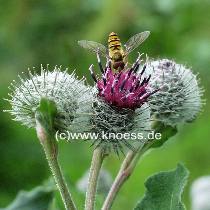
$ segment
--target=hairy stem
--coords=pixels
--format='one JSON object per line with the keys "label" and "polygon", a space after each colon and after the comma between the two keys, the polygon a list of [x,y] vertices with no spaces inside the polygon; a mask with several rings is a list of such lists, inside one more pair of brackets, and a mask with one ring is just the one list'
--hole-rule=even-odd
{"label": "hairy stem", "polygon": [[86,194],[85,206],[85,210],[94,210],[95,199],[97,187],[97,183],[100,171],[104,157],[103,151],[99,148],[96,148],[93,153],[90,170],[89,175],[88,186]]}
{"label": "hairy stem", "polygon": [[37,135],[44,150],[46,157],[58,189],[59,191],[66,210],[76,210],[76,208],[69,191],[66,183],[62,174],[61,169],[58,162],[58,154],[57,143],[55,138],[54,121],[57,111],[55,103],[45,98],[40,99],[40,104],[36,111],[35,115],[36,123],[36,129]]}
{"label": "hairy stem", "polygon": [[127,154],[116,177],[108,194],[103,205],[102,210],[107,210],[111,209],[113,203],[118,193],[122,186],[130,176],[133,172],[140,158],[151,145],[151,143],[149,143],[147,144],[141,148],[140,148],[136,151],[134,151],[130,150]]}
{"label": "hairy stem", "polygon": [[55,142],[55,139],[51,139],[54,137],[51,137],[48,135],[43,134],[44,131],[42,130],[40,136],[40,128],[37,129],[37,134],[38,136],[45,153],[46,157],[47,160],[54,178],[56,184],[61,196],[66,210],[76,210],[76,208],[74,203],[72,199],[66,183],[60,168],[57,157],[58,155],[57,148],[55,144],[53,143],[52,145],[52,142]]}
{"label": "hairy stem", "polygon": [[116,177],[108,194],[103,205],[102,210],[109,210],[111,207],[117,195],[117,194],[123,185],[133,172],[139,160],[144,153],[151,147],[156,148],[154,147],[159,147],[167,141],[170,137],[174,136],[177,132],[177,131],[176,127],[169,126],[164,124],[164,123],[154,120],[152,124],[152,128],[155,132],[156,133],[161,133],[161,140],[160,138],[158,142],[154,139],[150,141],[146,141],[148,142],[142,147],[138,147],[137,151],[129,151],[126,156]]}

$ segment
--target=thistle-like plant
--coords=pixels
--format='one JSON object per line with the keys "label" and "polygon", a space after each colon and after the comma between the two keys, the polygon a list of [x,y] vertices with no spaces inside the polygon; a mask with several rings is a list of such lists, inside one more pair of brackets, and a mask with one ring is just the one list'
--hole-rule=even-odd
{"label": "thistle-like plant", "polygon": [[12,109],[7,111],[13,115],[15,120],[20,122],[28,127],[36,128],[37,135],[44,150],[51,170],[60,193],[66,209],[76,209],[75,205],[72,199],[63,176],[57,159],[58,155],[57,143],[55,137],[55,132],[63,132],[70,131],[77,128],[81,131],[88,128],[89,118],[87,114],[91,107],[92,101],[91,89],[84,84],[85,79],[79,80],[77,79],[74,73],[70,74],[66,73],[68,69],[61,71],[61,68],[56,66],[53,71],[45,70],[41,65],[41,74],[32,74],[29,69],[29,78],[24,78],[19,76],[20,80],[20,84],[14,81],[11,85],[12,93],[8,95],[12,98],[10,99],[5,99],[10,102]]}
{"label": "thistle-like plant", "polygon": [[151,61],[147,66],[146,72],[152,75],[150,84],[152,88],[157,89],[161,89],[158,93],[150,97],[149,101],[152,113],[156,119],[168,125],[174,126],[180,123],[193,121],[201,110],[203,102],[201,98],[203,94],[203,90],[199,86],[199,82],[196,75],[188,68],[183,65],[175,63],[174,61],[166,59],[160,59],[162,60]]}
{"label": "thistle-like plant", "polygon": [[[146,63],[143,67],[140,73],[136,73],[142,61],[140,54],[139,56],[131,67],[125,67],[124,71],[116,72],[113,70],[110,62],[108,60],[104,70],[102,67],[99,55],[98,53],[97,55],[99,66],[102,73],[101,79],[97,79],[93,69],[93,65],[91,65],[89,69],[96,84],[97,91],[95,92],[93,102],[93,108],[92,106],[93,113],[91,121],[94,131],[100,134],[101,132],[118,134],[116,133],[136,133],[140,132],[145,133],[150,131],[151,129],[150,110],[147,104],[148,98],[159,90],[157,89],[151,91],[149,84],[151,76],[150,74],[147,78],[144,74],[146,67]],[[93,143],[97,146],[109,151],[113,149],[118,154],[119,150],[123,153],[123,145],[135,151],[135,143],[138,139],[133,141],[130,139],[122,138],[118,139],[114,137],[112,138],[99,138]],[[142,145],[145,143],[143,138],[138,143]]]}
{"label": "thistle-like plant", "polygon": [[92,100],[91,87],[87,87],[85,84],[85,77],[80,80],[76,77],[75,73],[68,74],[68,69],[62,72],[61,67],[55,66],[54,70],[49,72],[48,65],[46,70],[42,65],[41,67],[41,74],[39,75],[35,73],[34,74],[29,70],[29,77],[19,76],[20,82],[13,81],[10,86],[12,93],[9,93],[10,99],[5,99],[10,102],[11,106],[11,110],[5,110],[11,113],[14,117],[13,119],[20,122],[24,125],[28,127],[36,127],[35,113],[39,105],[42,98],[46,98],[52,101],[56,104],[57,112],[54,123],[55,129],[56,131],[63,132],[75,130],[79,123],[79,131],[86,130],[89,124],[89,118],[87,114],[91,108]]}
{"label": "thistle-like plant", "polygon": [[144,134],[149,132],[151,128],[150,109],[146,103],[149,97],[159,90],[157,89],[152,91],[149,87],[149,82],[151,75],[145,78],[144,74],[146,67],[145,63],[140,73],[137,72],[142,62],[140,54],[134,64],[130,67],[126,67],[121,71],[117,72],[113,69],[110,61],[108,60],[104,69],[102,66],[99,53],[97,53],[97,58],[100,70],[102,74],[102,78],[98,79],[93,70],[93,65],[91,65],[89,69],[91,73],[92,77],[96,84],[96,90],[93,101],[91,123],[93,127],[92,131],[101,134],[102,132],[110,134],[110,133],[115,134],[113,137],[105,138],[103,136],[99,136],[93,143],[96,149],[94,150],[89,177],[89,185],[87,190],[85,206],[86,210],[90,210],[94,208],[94,203],[98,176],[105,155],[112,150],[118,154],[120,150],[124,154],[124,146],[135,152],[144,147],[147,141],[145,138],[132,140],[131,137],[129,140],[122,137],[118,139],[115,135],[120,134],[133,134],[140,133]]}
{"label": "thistle-like plant", "polygon": [[[57,143],[55,139],[55,132],[93,132],[98,134],[97,139],[91,140],[94,150],[88,180],[85,204],[85,210],[94,210],[97,187],[97,183],[104,158],[113,151],[118,154],[122,153],[127,154],[102,206],[102,210],[110,209],[121,187],[133,172],[141,156],[151,148],[159,147],[166,141],[177,133],[177,124],[184,122],[190,122],[195,119],[201,109],[203,102],[201,98],[203,90],[199,87],[197,78],[188,68],[167,59],[143,62],[140,54],[132,66],[127,65],[118,71],[113,69],[109,58],[104,69],[97,51],[97,58],[101,74],[100,79],[95,73],[92,64],[89,69],[95,84],[93,88],[85,85],[84,79],[78,80],[74,73],[70,74],[56,66],[52,72],[41,67],[41,75],[29,73],[29,78],[20,77],[20,83],[13,82],[10,87],[12,90],[11,99],[7,99],[13,107],[8,111],[14,116],[14,120],[18,121],[27,126],[36,128],[37,134],[44,151],[64,203],[67,210],[76,208],[63,176],[57,159],[58,155]],[[182,165],[178,165],[177,170],[157,174],[148,179],[146,183],[147,192],[141,202],[137,205],[136,209],[150,210],[156,208],[163,210],[170,205],[172,210],[177,207],[184,210],[184,205],[180,202],[181,193],[189,172]],[[149,139],[147,135],[151,130],[162,135],[159,140]],[[126,138],[124,134],[136,135],[142,133],[144,138]],[[164,192],[164,198],[159,191],[160,187]],[[122,134],[118,139],[117,134]]]}
{"label": "thistle-like plant", "polygon": [[[136,166],[140,158],[144,152],[151,148],[159,147],[160,146],[177,132],[176,125],[182,122],[190,122],[196,118],[201,109],[203,103],[202,96],[203,90],[199,87],[197,78],[191,71],[184,66],[176,63],[167,59],[160,60],[151,62],[147,62],[145,69],[146,74],[151,76],[150,83],[150,87],[152,91],[157,90],[156,94],[152,94],[148,99],[149,105],[151,109],[151,116],[153,120],[152,128],[156,132],[160,132],[162,136],[161,140],[157,141],[154,140],[150,141],[141,148],[136,153],[132,151],[128,152],[123,162],[116,178],[110,190],[102,208],[103,210],[110,209],[115,198],[120,189],[124,183],[132,173]],[[145,206],[142,202],[139,206]],[[142,209],[141,207],[137,207],[137,209]],[[138,72],[142,72],[139,69]]]}

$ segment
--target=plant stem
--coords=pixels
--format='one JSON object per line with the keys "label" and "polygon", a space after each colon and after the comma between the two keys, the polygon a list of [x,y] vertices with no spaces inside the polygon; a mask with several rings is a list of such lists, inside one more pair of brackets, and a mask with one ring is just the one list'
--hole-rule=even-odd
{"label": "plant stem", "polygon": [[60,193],[66,210],[76,210],[75,204],[74,203],[71,197],[71,195],[67,187],[67,185],[62,174],[61,169],[59,165],[57,157],[58,155],[57,147],[55,137],[54,139],[54,135],[50,134],[43,128],[39,122],[38,121],[36,127],[37,135],[43,148],[49,165],[55,181],[58,189]]}
{"label": "plant stem", "polygon": [[95,149],[93,153],[91,164],[89,175],[88,185],[86,195],[85,206],[85,210],[94,210],[95,199],[97,187],[97,183],[100,171],[104,157],[104,153],[99,147]]}
{"label": "plant stem", "polygon": [[123,185],[133,172],[139,160],[144,153],[151,147],[159,147],[171,137],[175,135],[177,131],[176,127],[168,126],[161,122],[154,120],[152,124],[152,128],[157,134],[157,132],[161,133],[161,138],[160,140],[156,142],[156,140],[148,141],[143,147],[139,147],[136,151],[129,151],[126,156],[116,177],[108,194],[103,205],[102,210],[109,210],[111,207],[117,195],[117,194]]}
{"label": "plant stem", "polygon": [[151,143],[149,143],[147,144],[141,148],[140,148],[136,151],[134,151],[130,150],[127,154],[116,177],[109,192],[103,205],[102,210],[109,210],[111,207],[118,193],[122,186],[130,176],[133,172],[140,158],[147,150],[151,145]]}

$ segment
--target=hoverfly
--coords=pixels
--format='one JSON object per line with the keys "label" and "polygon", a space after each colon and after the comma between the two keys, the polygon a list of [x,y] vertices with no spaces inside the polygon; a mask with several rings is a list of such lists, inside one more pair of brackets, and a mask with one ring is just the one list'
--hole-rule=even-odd
{"label": "hoverfly", "polygon": [[127,62],[127,58],[128,54],[138,47],[141,44],[147,39],[150,33],[149,31],[144,31],[133,36],[127,41],[125,45],[124,44],[125,49],[123,49],[122,45],[118,36],[115,32],[111,32],[109,35],[108,42],[108,48],[106,47],[102,44],[92,41],[82,40],[78,41],[78,44],[82,47],[87,49],[106,58],[111,61],[113,68],[119,71],[121,71],[124,67]]}

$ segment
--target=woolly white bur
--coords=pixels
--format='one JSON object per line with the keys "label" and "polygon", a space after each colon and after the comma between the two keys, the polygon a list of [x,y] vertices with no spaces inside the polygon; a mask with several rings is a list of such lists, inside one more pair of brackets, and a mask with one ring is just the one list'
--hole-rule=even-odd
{"label": "woolly white bur", "polygon": [[[109,153],[112,149],[118,155],[120,150],[120,152],[124,153],[124,146],[132,150],[134,150],[140,146],[142,146],[146,143],[147,139],[146,138],[148,133],[151,129],[150,111],[149,106],[145,103],[139,108],[135,110],[127,109],[128,108],[120,109],[117,107],[109,105],[99,97],[95,95],[93,103],[93,113],[91,121],[93,125],[93,131],[99,134],[106,133],[108,134],[108,139],[101,136],[92,143],[96,146],[95,147],[99,146]],[[126,135],[131,137],[129,139]],[[138,135],[141,134],[141,136]]]}
{"label": "woolly white bur", "polygon": [[203,90],[199,86],[197,76],[192,73],[190,69],[186,68],[184,65],[178,64],[173,61],[166,59],[161,60],[153,61],[147,65],[146,72],[152,75],[150,82],[150,86],[155,89],[160,88],[160,91],[153,95],[149,98],[149,102],[151,109],[152,114],[154,114],[157,120],[164,122],[165,124],[174,126],[180,123],[186,122],[190,122],[196,118],[201,109],[203,102],[201,98],[203,94]]}
{"label": "woolly white bur", "polygon": [[[4,110],[10,112],[14,116],[14,120],[20,122],[28,127],[35,127],[35,112],[39,104],[42,97],[48,98],[50,100],[54,101],[56,105],[58,113],[55,119],[55,130],[58,130],[60,132],[70,131],[74,131],[75,127],[79,127],[81,132],[86,129],[89,125],[89,117],[87,113],[90,113],[91,106],[92,102],[91,95],[91,89],[85,85],[85,79],[78,80],[74,73],[70,74],[67,73],[68,69],[61,71],[61,67],[55,66],[54,71],[48,71],[48,65],[46,70],[41,65],[41,75],[34,74],[29,70],[29,78],[24,78],[19,75],[20,83],[13,82],[10,87],[13,93],[8,95],[12,98],[10,99],[5,99],[11,103],[12,109],[10,110]],[[75,118],[77,122],[73,122]]]}
{"label": "woolly white bur", "polygon": [[[12,106],[11,110],[5,110],[14,116],[14,120],[19,122],[28,127],[35,127],[35,113],[42,97],[44,97],[55,102],[57,110],[57,115],[54,123],[56,131],[63,132],[69,131],[74,133],[93,132],[98,134],[97,138],[92,140],[95,147],[99,146],[108,152],[114,150],[118,155],[119,151],[123,151],[123,147],[125,146],[131,149],[135,149],[135,144],[145,144],[144,139],[134,139],[124,138],[121,136],[117,137],[117,134],[122,135],[126,133],[132,133],[137,136],[140,131],[143,135],[150,130],[150,111],[148,105],[144,104],[142,107],[135,110],[127,109],[122,109],[110,105],[97,96],[97,92],[95,88],[92,88],[85,85],[85,79],[78,80],[74,73],[68,75],[67,70],[61,72],[61,67],[55,67],[53,71],[46,70],[41,65],[41,74],[32,73],[29,68],[29,76],[27,77],[19,76],[19,82],[14,81],[9,88],[13,91],[9,95],[12,99],[6,99]],[[115,134],[115,137],[102,138],[102,133],[106,134]]]}

